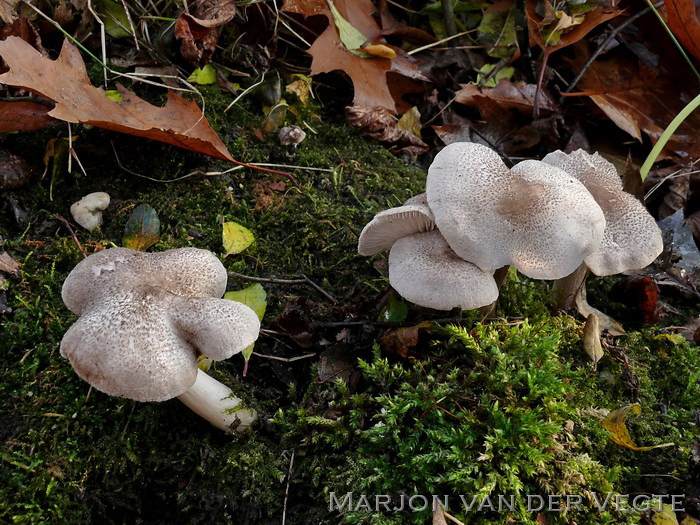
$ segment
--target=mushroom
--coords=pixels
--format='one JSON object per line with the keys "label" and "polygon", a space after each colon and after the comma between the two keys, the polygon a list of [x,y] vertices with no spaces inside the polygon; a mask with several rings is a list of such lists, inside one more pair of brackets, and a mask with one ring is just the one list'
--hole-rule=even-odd
{"label": "mushroom", "polygon": [[93,254],[79,263],[67,277],[62,289],[62,298],[69,309],[80,317],[63,336],[60,351],[71,363],[78,375],[102,392],[139,401],[162,401],[176,397],[221,429],[247,426],[256,418],[255,412],[241,406],[240,400],[232,397],[229,389],[198,369],[197,360],[202,353],[215,360],[226,359],[248,347],[257,339],[260,325],[256,313],[241,303],[220,298],[225,291],[227,280],[226,270],[216,256],[209,251],[193,248],[181,248],[158,253],[146,253],[124,248],[112,248]]}
{"label": "mushroom", "polygon": [[110,202],[110,196],[104,192],[95,192],[87,195],[73,204],[70,208],[71,213],[75,221],[82,227],[91,231],[102,225],[102,211],[108,207]]}
{"label": "mushroom", "polygon": [[433,216],[427,203],[426,194],[422,193],[407,200],[403,206],[389,209],[379,213],[363,228],[358,241],[358,253],[362,255],[373,255],[390,249],[396,240],[411,234],[430,231],[436,228]]}
{"label": "mushroom", "polygon": [[583,184],[562,170],[549,164],[532,160],[521,162],[511,169],[507,168],[496,152],[479,143],[451,143],[438,153],[429,169],[426,187],[428,205],[438,228],[451,248],[462,258],[475,264],[484,271],[493,270],[512,265],[529,277],[541,279],[558,279],[573,272],[587,256],[596,250],[602,239],[605,222],[603,212]]}
{"label": "mushroom", "polygon": [[389,282],[401,296],[418,305],[441,310],[449,310],[456,307],[468,310],[494,303],[498,295],[498,288],[491,273],[483,271],[471,263],[462,259],[452,250],[436,227],[424,193],[407,200],[402,206],[380,212],[365,226],[358,239],[358,252],[363,255],[372,255],[389,249]]}
{"label": "mushroom", "polygon": [[663,249],[663,243],[661,231],[643,204],[632,195],[624,191],[621,179],[613,165],[598,154],[590,154],[580,149],[569,154],[557,150],[544,157],[542,161],[562,169],[580,181],[589,191],[605,215],[606,225],[602,239],[597,249],[586,257],[580,269],[554,284],[560,306],[571,307],[577,299],[577,294],[583,287],[587,269],[599,276],[611,275],[625,271],[644,268],[656,259]]}
{"label": "mushroom", "polygon": [[391,248],[389,256],[389,280],[391,285],[401,296],[418,305],[439,310],[450,310],[458,306],[463,310],[470,310],[492,304],[496,301],[499,291],[492,274],[481,270],[475,265],[459,257],[451,248],[438,230],[433,230],[428,232],[409,235],[398,239]]}

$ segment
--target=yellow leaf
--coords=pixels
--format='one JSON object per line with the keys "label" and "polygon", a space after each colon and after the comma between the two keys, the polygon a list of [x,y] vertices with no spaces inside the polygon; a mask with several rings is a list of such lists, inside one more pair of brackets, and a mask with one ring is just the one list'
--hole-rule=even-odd
{"label": "yellow leaf", "polygon": [[309,99],[313,94],[311,88],[311,79],[305,75],[295,74],[291,76],[293,80],[285,87],[285,91],[289,93],[297,96],[304,106],[306,105]]}
{"label": "yellow leaf", "polygon": [[396,57],[396,52],[391,48],[383,44],[370,44],[360,48],[357,51],[373,56],[385,58],[392,59]]}
{"label": "yellow leaf", "polygon": [[205,372],[208,371],[213,363],[213,360],[207,356],[203,354],[198,357],[197,361],[197,365],[199,369]]}
{"label": "yellow leaf", "polygon": [[617,444],[636,451],[644,451],[662,447],[673,446],[673,443],[666,443],[657,445],[640,447],[635,444],[631,438],[625,423],[629,412],[631,411],[638,415],[641,414],[641,409],[639,404],[635,403],[636,404],[626,405],[610,413],[602,422],[602,426],[611,433],[609,436],[612,441]]}
{"label": "yellow leaf", "polygon": [[248,247],[254,240],[254,236],[252,232],[236,222],[225,222],[223,225],[223,246],[227,255],[240,253]]}
{"label": "yellow leaf", "polygon": [[108,90],[104,92],[108,99],[121,104],[123,99],[121,93],[117,90]]}
{"label": "yellow leaf", "polygon": [[408,131],[417,137],[421,139],[421,123],[420,121],[421,115],[417,107],[413,106],[399,119],[397,126],[401,129]]}
{"label": "yellow leaf", "polygon": [[672,505],[664,503],[661,506],[661,511],[654,507],[652,510],[652,525],[679,525]]}

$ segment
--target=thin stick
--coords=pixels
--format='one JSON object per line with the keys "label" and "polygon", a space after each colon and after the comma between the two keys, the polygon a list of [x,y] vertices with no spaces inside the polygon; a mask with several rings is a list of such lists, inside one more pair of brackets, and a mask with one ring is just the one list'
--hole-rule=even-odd
{"label": "thin stick", "polygon": [[94,10],[92,6],[92,1],[88,0],[87,5],[88,9],[93,16],[95,20],[100,26],[100,36],[102,55],[102,62],[104,78],[104,87],[106,90],[108,85],[107,70],[106,40],[105,31],[105,27],[104,23]]}
{"label": "thin stick", "polygon": [[[578,73],[575,77],[563,92],[564,93],[570,93],[593,63],[606,49],[613,39],[626,27],[651,10],[651,7],[647,7],[629,18],[611,31],[608,37],[599,45],[595,51],[584,64]],[[660,7],[664,2],[662,0],[653,5],[656,7]],[[563,98],[561,98],[559,102],[563,103]]]}
{"label": "thin stick", "polygon": [[315,353],[311,353],[293,357],[291,358],[285,358],[277,356],[262,354],[258,353],[254,351],[252,354],[257,356],[263,358],[280,361],[285,362],[292,362],[317,356]]}
{"label": "thin stick", "polygon": [[443,515],[450,520],[458,525],[465,525],[464,523],[455,517],[451,515],[444,510],[442,510]]}
{"label": "thin stick", "polygon": [[87,259],[88,255],[86,251],[78,239],[74,231],[69,223],[66,219],[61,216],[57,214],[52,214],[55,218],[64,223],[64,224],[68,229],[76,244],[83,255]]}
{"label": "thin stick", "polygon": [[288,501],[289,489],[291,478],[292,469],[294,460],[294,452],[292,452],[289,466],[284,500],[282,520],[282,525],[285,525],[286,517],[287,503]]}
{"label": "thin stick", "polygon": [[301,279],[289,279],[267,278],[263,278],[251,276],[247,276],[236,272],[229,271],[227,276],[234,278],[256,282],[274,284],[299,285],[301,284],[310,286],[316,290],[327,299],[333,303],[337,303],[337,299],[332,295],[324,290],[304,274]]}
{"label": "thin stick", "polygon": [[[452,35],[445,38],[420,47],[407,52],[408,55],[412,55],[416,53],[424,51],[440,45],[444,43],[475,31],[473,30],[469,30]],[[480,47],[491,47],[489,46],[477,46]]]}

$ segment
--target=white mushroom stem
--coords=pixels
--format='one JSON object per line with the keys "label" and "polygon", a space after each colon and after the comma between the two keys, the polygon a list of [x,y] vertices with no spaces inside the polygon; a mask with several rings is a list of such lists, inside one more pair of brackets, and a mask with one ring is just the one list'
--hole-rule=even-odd
{"label": "white mushroom stem", "polygon": [[199,369],[195,383],[184,393],[178,396],[179,400],[200,416],[207,420],[215,426],[223,430],[242,430],[252,424],[257,418],[257,411],[244,407],[242,400],[235,396],[230,388],[215,379]]}
{"label": "white mushroom stem", "polygon": [[567,276],[554,281],[552,287],[552,296],[559,308],[564,310],[573,308],[576,304],[576,298],[582,288],[585,287],[585,280],[588,274],[588,267],[584,261],[576,270]]}

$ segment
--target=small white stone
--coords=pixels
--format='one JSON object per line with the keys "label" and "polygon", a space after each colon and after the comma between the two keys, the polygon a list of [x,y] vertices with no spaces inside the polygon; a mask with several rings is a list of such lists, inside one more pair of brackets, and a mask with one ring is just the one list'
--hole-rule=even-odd
{"label": "small white stone", "polygon": [[72,215],[75,221],[81,226],[91,231],[98,227],[102,224],[102,211],[108,207],[110,202],[110,196],[104,192],[96,192],[87,195],[77,202],[72,205],[70,209]]}
{"label": "small white stone", "polygon": [[279,130],[278,137],[281,145],[286,146],[290,145],[296,148],[306,137],[306,134],[299,126],[293,125],[284,127]]}

